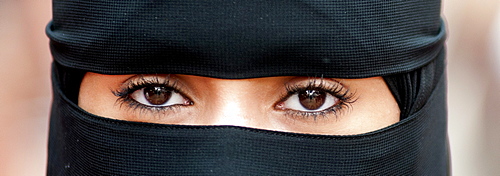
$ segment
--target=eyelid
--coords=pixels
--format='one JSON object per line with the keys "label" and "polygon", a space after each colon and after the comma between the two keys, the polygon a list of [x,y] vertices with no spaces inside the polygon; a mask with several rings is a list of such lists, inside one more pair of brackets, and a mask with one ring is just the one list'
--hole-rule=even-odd
{"label": "eyelid", "polygon": [[172,75],[168,74],[169,75],[150,75],[138,74],[140,75],[135,75],[129,78],[122,82],[122,85],[120,86],[120,90],[126,90],[130,91],[127,93],[132,93],[133,91],[138,90],[142,88],[147,85],[163,85],[171,88],[185,97],[189,99],[192,99],[184,93],[185,87],[181,81],[176,77]]}
{"label": "eyelid", "polygon": [[140,75],[135,75],[129,78],[122,83],[122,87],[124,86],[150,84],[154,83],[155,84],[166,84],[174,86],[176,86],[178,81],[175,78],[174,84],[170,84],[172,79],[170,74],[168,75],[163,76],[159,75],[150,75],[138,74]]}
{"label": "eyelid", "polygon": [[344,85],[341,82],[331,78],[324,78],[320,77],[322,78],[307,78],[307,80],[303,80],[303,78],[299,81],[297,81],[293,80],[286,83],[285,82],[286,93],[281,100],[281,101],[285,100],[290,96],[297,92],[304,90],[313,89],[318,89],[323,90],[330,93],[336,93],[332,95],[335,95],[341,92],[345,92],[347,93],[351,91]]}

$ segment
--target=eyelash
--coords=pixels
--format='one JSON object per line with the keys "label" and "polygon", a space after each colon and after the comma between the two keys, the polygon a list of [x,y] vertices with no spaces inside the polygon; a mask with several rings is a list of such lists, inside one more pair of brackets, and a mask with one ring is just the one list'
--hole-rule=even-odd
{"label": "eyelash", "polygon": [[307,90],[316,90],[323,91],[332,95],[338,99],[339,103],[331,107],[321,111],[313,112],[308,112],[292,110],[285,110],[286,114],[295,118],[313,118],[315,122],[319,116],[325,118],[329,114],[333,114],[336,118],[339,113],[346,111],[344,110],[349,110],[353,107],[351,106],[357,99],[355,93],[344,87],[340,83],[336,83],[331,85],[325,85],[322,78],[319,83],[319,85],[316,80],[309,80],[308,84],[304,86],[298,85],[286,85],[287,93],[283,97],[278,103],[284,102],[293,95],[299,92]]}
{"label": "eyelash", "polygon": [[[316,121],[318,117],[325,117],[329,114],[334,114],[337,118],[337,114],[350,109],[352,103],[356,102],[355,93],[344,87],[339,82],[331,85],[325,85],[322,78],[319,83],[319,85],[316,80],[309,80],[308,84],[304,85],[286,85],[286,92],[278,103],[284,102],[293,95],[299,92],[307,90],[316,90],[323,91],[332,95],[338,99],[339,103],[331,107],[321,111],[315,112],[307,112],[288,109],[284,110],[286,114],[295,118],[312,118]],[[190,105],[194,104],[189,97],[181,91],[176,82],[173,82],[168,78],[161,81],[156,77],[152,79],[147,79],[141,76],[138,81],[128,82],[121,88],[111,92],[119,98],[115,101],[121,106],[126,105],[133,111],[139,110],[141,114],[147,112],[145,111],[155,114],[161,114],[178,110],[180,110],[182,105],[162,106],[160,107],[144,105],[131,98],[130,95],[134,92],[148,86],[163,86],[173,91],[182,95],[182,96],[190,101]]]}
{"label": "eyelash", "polygon": [[157,77],[151,79],[147,79],[141,76],[137,81],[124,83],[125,85],[118,90],[112,91],[113,94],[119,98],[115,101],[121,106],[126,105],[133,111],[139,110],[141,114],[146,112],[144,111],[150,112],[154,114],[161,114],[172,111],[179,110],[182,105],[160,106],[162,107],[144,105],[144,104],[138,102],[130,97],[132,93],[143,88],[150,86],[162,86],[167,88],[174,92],[181,94],[184,98],[188,99],[191,106],[193,103],[190,98],[183,93],[178,86],[176,82],[172,82],[168,77],[161,82]]}

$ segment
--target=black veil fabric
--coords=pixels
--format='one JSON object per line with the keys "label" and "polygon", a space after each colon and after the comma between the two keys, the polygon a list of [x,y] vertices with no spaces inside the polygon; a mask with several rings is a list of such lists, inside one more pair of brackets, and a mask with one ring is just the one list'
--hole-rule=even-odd
{"label": "black veil fabric", "polygon": [[90,1],[64,0],[53,0],[53,21],[48,25],[47,31],[54,60],[64,66],[104,74],[116,74],[161,73],[184,74],[223,78],[250,78],[272,76],[319,76],[341,78],[362,78],[408,72],[427,64],[439,55],[444,46],[445,28],[440,18],[440,0],[415,1],[373,1],[369,0],[349,1],[312,0],[270,1],[259,0],[243,1],[211,0],[183,1],[143,1],[127,0],[123,1],[103,0]]}
{"label": "black veil fabric", "polygon": [[[440,0],[412,1],[328,1],[324,0],[264,1],[257,0],[241,1],[165,1],[103,0],[97,1],[53,0],[53,21],[46,27],[54,60],[52,74],[54,97],[51,113],[47,175],[449,175],[449,157],[446,121],[445,28],[440,16]],[[232,79],[278,76],[318,76],[338,78],[361,78],[382,76],[393,94],[401,110],[401,121],[388,127],[369,133],[345,136],[300,134],[232,126],[198,126],[157,124],[122,121],[97,116],[80,109],[77,104],[80,83],[86,71],[107,74],[136,74],[159,73],[183,74]]]}
{"label": "black veil fabric", "polygon": [[443,59],[445,58],[445,53],[443,50],[438,57],[439,61],[433,62],[412,72],[405,73],[387,76],[383,77],[386,83],[391,91],[397,102],[400,108],[400,119],[403,119],[408,116],[415,113],[421,109],[426,103],[428,97],[430,97],[441,78],[445,73],[445,63]]}

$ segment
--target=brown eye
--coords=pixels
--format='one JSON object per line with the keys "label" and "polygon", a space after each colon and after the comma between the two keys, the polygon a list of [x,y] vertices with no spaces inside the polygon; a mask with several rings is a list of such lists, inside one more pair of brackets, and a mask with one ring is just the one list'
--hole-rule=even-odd
{"label": "brown eye", "polygon": [[156,87],[148,87],[144,88],[144,96],[147,101],[153,105],[161,105],[165,103],[171,98],[172,92],[172,91],[166,89],[166,87],[158,87],[154,86]]}
{"label": "brown eye", "polygon": [[278,104],[280,109],[285,109],[298,111],[309,112],[318,112],[330,108],[339,103],[339,99],[331,94],[325,91],[310,89],[308,90],[299,91],[289,97],[281,103]]}
{"label": "brown eye", "polygon": [[192,103],[191,101],[183,96],[179,93],[166,86],[145,86],[145,87],[135,91],[129,95],[131,98],[139,103],[146,105],[146,106],[163,107],[175,105],[191,105]]}
{"label": "brown eye", "polygon": [[326,93],[322,91],[314,90],[306,90],[304,91],[298,92],[298,94],[299,100],[301,105],[308,110],[315,110],[321,107],[325,102],[326,97]]}

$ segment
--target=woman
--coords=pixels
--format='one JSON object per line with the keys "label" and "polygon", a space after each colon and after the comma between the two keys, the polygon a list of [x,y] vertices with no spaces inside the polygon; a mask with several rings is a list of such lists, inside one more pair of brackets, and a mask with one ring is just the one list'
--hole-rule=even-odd
{"label": "woman", "polygon": [[425,175],[433,174],[446,175],[448,170],[444,76],[444,28],[439,16],[440,1],[357,2],[303,1],[280,2],[270,1],[170,1],[166,2],[104,1],[81,2],[54,0],[54,20],[47,27],[54,59],[54,103],[51,117],[48,174],[147,175],[398,175],[408,174]]}

